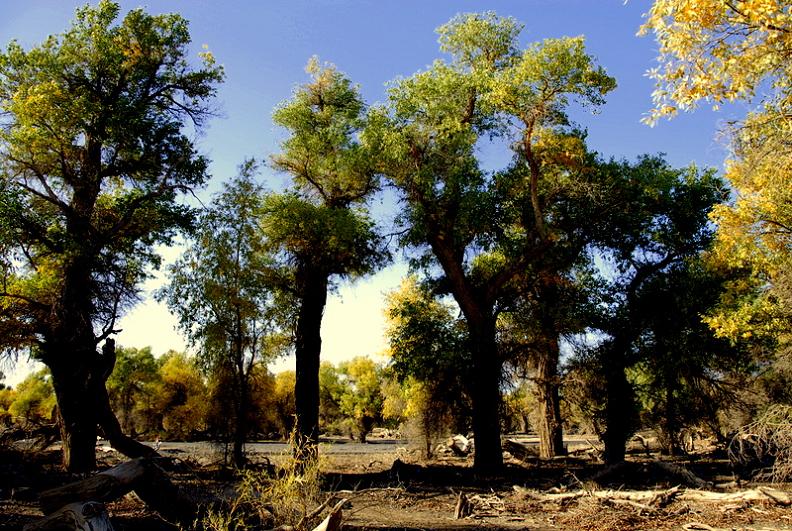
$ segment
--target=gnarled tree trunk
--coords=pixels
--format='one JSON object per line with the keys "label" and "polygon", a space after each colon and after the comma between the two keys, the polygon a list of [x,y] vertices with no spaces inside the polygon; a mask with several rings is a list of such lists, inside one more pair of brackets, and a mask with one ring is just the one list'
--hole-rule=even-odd
{"label": "gnarled tree trunk", "polygon": [[552,336],[547,338],[545,351],[541,353],[540,357],[537,362],[537,393],[540,415],[538,426],[539,442],[539,454],[541,458],[548,459],[566,453],[563,443],[563,431],[560,407],[558,367],[559,357],[559,345],[556,337]]}

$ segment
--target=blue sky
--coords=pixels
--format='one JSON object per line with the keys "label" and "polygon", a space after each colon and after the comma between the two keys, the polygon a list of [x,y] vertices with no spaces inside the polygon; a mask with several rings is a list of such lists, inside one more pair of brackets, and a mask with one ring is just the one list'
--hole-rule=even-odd
{"label": "blue sky", "polygon": [[[272,108],[289,97],[295,85],[306,81],[305,65],[312,54],[333,63],[359,85],[367,103],[383,102],[387,81],[412,74],[440,57],[434,29],[458,13],[491,10],[502,16],[512,16],[526,25],[521,38],[524,44],[550,37],[585,35],[587,49],[619,84],[597,116],[573,111],[573,118],[589,130],[589,146],[606,156],[633,158],[639,154],[664,152],[673,165],[721,166],[726,153],[716,133],[721,123],[743,112],[738,107],[715,113],[704,109],[651,128],[639,122],[651,106],[652,81],[644,75],[654,64],[657,46],[651,37],[640,38],[635,35],[650,2],[633,0],[533,0],[495,1],[405,0],[278,0],[238,1],[183,0],[177,1],[121,2],[122,13],[142,5],[150,13],[177,12],[189,20],[196,55],[205,43],[225,68],[227,77],[219,92],[220,117],[212,120],[200,141],[201,148],[212,160],[213,181],[200,196],[207,199],[247,156],[265,159],[277,150],[282,134],[271,122]],[[406,269],[398,264],[375,276],[341,288],[328,304],[323,330],[325,358],[335,361],[356,355],[371,355],[382,351],[382,293],[396,286]],[[25,48],[42,41],[47,35],[64,31],[80,3],[63,0],[0,0],[0,45],[16,38]],[[121,323],[125,330],[119,341],[128,346],[153,346],[155,352],[184,347],[165,309],[148,301]],[[286,178],[266,169],[261,178],[271,187],[281,186]],[[160,280],[147,283],[146,290],[155,287]],[[168,250],[165,257],[174,257],[178,250]],[[500,161],[484,161],[488,167]]]}

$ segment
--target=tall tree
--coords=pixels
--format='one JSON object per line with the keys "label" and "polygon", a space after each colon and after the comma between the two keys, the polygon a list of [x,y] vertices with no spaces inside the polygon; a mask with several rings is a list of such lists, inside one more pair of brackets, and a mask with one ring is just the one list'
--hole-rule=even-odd
{"label": "tall tree", "polygon": [[280,331],[279,312],[272,280],[268,273],[272,268],[272,257],[267,253],[259,225],[264,191],[253,180],[256,169],[255,161],[248,161],[241,166],[239,175],[226,185],[200,217],[195,241],[169,269],[170,282],[158,294],[179,319],[179,327],[197,350],[200,362],[207,373],[227,382],[231,409],[229,416],[232,433],[234,462],[239,468],[245,464],[244,445],[249,431],[252,402],[251,389],[255,366],[273,356],[276,347],[287,343]]}
{"label": "tall tree", "polygon": [[624,162],[612,162],[601,168],[621,183],[617,191],[622,207],[613,218],[608,230],[601,233],[596,243],[597,250],[609,266],[604,276],[611,279],[605,314],[597,326],[607,337],[597,348],[601,375],[606,382],[604,443],[606,463],[615,463],[624,460],[625,445],[635,426],[635,394],[625,372],[640,360],[641,344],[649,322],[657,309],[650,299],[644,299],[647,287],[663,280],[668,273],[708,249],[713,237],[713,230],[707,216],[713,206],[726,198],[723,182],[712,171],[700,172],[694,167],[683,170],[672,169],[661,157],[643,157],[635,164]]}
{"label": "tall tree", "polygon": [[[402,194],[406,232],[402,243],[425,252],[420,263],[437,265],[442,271],[444,285],[455,298],[465,318],[468,329],[473,370],[476,375],[471,392],[473,403],[473,429],[476,440],[475,468],[481,472],[498,471],[502,466],[499,417],[499,388],[502,360],[496,344],[497,302],[505,287],[529,266],[543,260],[562,239],[552,225],[552,206],[560,206],[581,187],[574,186],[588,159],[582,135],[571,126],[565,112],[571,99],[593,108],[603,103],[603,96],[616,85],[584,50],[582,39],[550,39],[519,51],[517,38],[522,27],[514,20],[489,13],[461,15],[439,28],[441,50],[451,55],[451,62],[437,60],[430,69],[394,83],[387,108],[377,115],[368,138],[382,155],[383,171]],[[486,174],[476,157],[476,149],[487,135],[504,140],[515,156],[512,166],[502,173]]]}
{"label": "tall tree", "polygon": [[[209,104],[224,73],[207,51],[196,68],[187,59],[190,38],[186,21],[176,14],[152,16],[139,9],[131,11],[118,23],[119,5],[103,0],[95,7],[80,8],[70,29],[27,51],[13,41],[0,56],[0,219],[3,282],[0,294],[0,339],[3,349],[29,349],[50,368],[60,410],[65,467],[75,472],[94,468],[97,422],[116,449],[133,456],[147,449],[124,436],[106,398],[105,381],[113,367],[113,335],[118,315],[134,302],[139,281],[146,276],[146,266],[159,263],[154,244],[170,242],[176,230],[190,226],[191,211],[175,202],[179,194],[205,181],[207,160],[198,154],[184,127],[199,127],[211,113]],[[106,340],[103,356],[97,353],[97,345]]]}
{"label": "tall tree", "polygon": [[291,175],[295,181],[291,192],[269,195],[264,203],[262,226],[273,252],[280,256],[290,272],[284,276],[284,287],[298,300],[295,332],[296,373],[295,394],[298,443],[295,452],[310,457],[315,455],[318,441],[320,356],[321,352],[321,323],[329,289],[335,279],[365,274],[377,268],[386,257],[383,244],[365,208],[365,204],[378,185],[370,153],[361,144],[358,137],[366,122],[365,107],[357,90],[348,79],[331,65],[321,65],[314,57],[306,67],[312,81],[297,89],[292,99],[281,104],[274,112],[273,121],[288,131],[289,136],[282,144],[282,152],[272,157],[274,167]]}
{"label": "tall tree", "polygon": [[728,376],[737,375],[753,367],[752,358],[725,339],[715,337],[714,332],[700,318],[717,303],[727,279],[720,271],[706,267],[701,257],[693,257],[676,263],[644,284],[639,295],[640,313],[645,316],[636,369],[641,378],[638,398],[643,398],[650,422],[656,427],[666,452],[672,456],[683,450],[682,429],[705,425],[715,428],[714,432],[719,435],[717,415],[725,405],[735,402],[733,390],[725,383]]}

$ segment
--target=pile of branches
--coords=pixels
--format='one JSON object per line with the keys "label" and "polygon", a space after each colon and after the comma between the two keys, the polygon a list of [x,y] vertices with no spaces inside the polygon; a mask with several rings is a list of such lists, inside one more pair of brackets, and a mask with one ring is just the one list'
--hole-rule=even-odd
{"label": "pile of branches", "polygon": [[776,404],[772,406],[755,421],[741,428],[732,439],[728,448],[728,455],[736,471],[742,475],[775,482],[782,482],[792,478],[792,406]]}

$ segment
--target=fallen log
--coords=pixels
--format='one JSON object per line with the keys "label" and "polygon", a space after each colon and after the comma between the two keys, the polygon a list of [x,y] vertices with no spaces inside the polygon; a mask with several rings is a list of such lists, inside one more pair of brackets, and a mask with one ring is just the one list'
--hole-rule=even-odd
{"label": "fallen log", "polygon": [[535,459],[539,457],[538,449],[534,447],[530,447],[526,445],[510,439],[505,439],[502,444],[502,449],[508,452],[515,458],[519,460],[524,461]]}
{"label": "fallen log", "polygon": [[88,502],[86,503],[74,503],[64,506],[57,511],[41,519],[24,526],[23,531],[61,531],[65,530],[82,531],[115,531],[103,504],[96,502]]}
{"label": "fallen log", "polygon": [[622,484],[629,484],[641,478],[645,478],[638,482],[647,483],[646,478],[662,479],[671,484],[680,484],[701,489],[711,488],[712,484],[700,478],[682,466],[662,461],[655,460],[649,462],[639,463],[624,461],[608,466],[591,477],[590,480],[601,485],[617,483]]}
{"label": "fallen log", "polygon": [[792,499],[787,492],[764,487],[738,492],[719,492],[691,489],[682,490],[677,487],[663,491],[646,490],[642,491],[600,490],[580,490],[562,493],[543,493],[515,486],[514,490],[520,495],[537,501],[562,503],[573,499],[588,497],[604,500],[624,500],[655,508],[663,508],[674,500],[717,503],[752,502],[759,502],[785,506],[792,504]]}
{"label": "fallen log", "polygon": [[334,506],[330,513],[313,531],[340,531],[343,520],[342,507],[349,501],[346,499],[342,499]]}
{"label": "fallen log", "polygon": [[132,491],[150,508],[168,519],[184,523],[192,523],[198,512],[198,504],[183,494],[177,486],[172,483],[165,472],[148,458],[138,458],[120,464],[86,479],[42,492],[39,498],[40,507],[45,514],[51,513],[70,503],[91,501],[106,502],[112,501]]}

